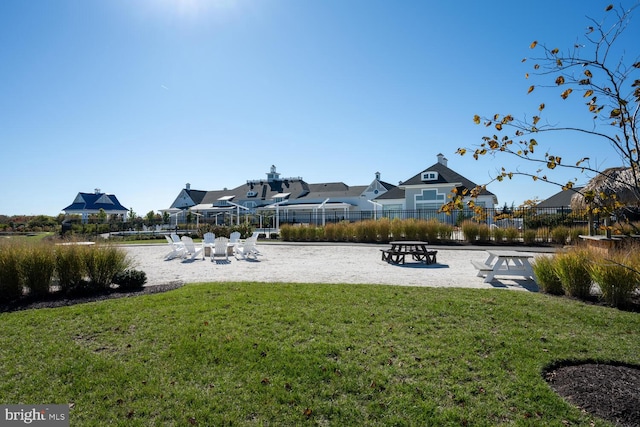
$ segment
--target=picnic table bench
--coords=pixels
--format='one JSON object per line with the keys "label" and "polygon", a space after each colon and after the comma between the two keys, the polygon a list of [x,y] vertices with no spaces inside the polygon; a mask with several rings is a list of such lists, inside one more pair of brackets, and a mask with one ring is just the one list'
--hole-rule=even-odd
{"label": "picnic table bench", "polygon": [[381,249],[382,256],[382,260],[394,264],[404,264],[406,260],[405,256],[410,255],[414,261],[423,262],[426,264],[433,264],[437,262],[436,259],[437,251],[427,249],[427,242],[417,241],[395,241],[390,243],[392,248],[388,249]]}
{"label": "picnic table bench", "polygon": [[488,283],[492,281],[496,275],[501,276],[517,276],[535,280],[533,270],[529,260],[534,258],[534,254],[516,251],[510,251],[488,250],[489,256],[485,262],[481,262],[473,260],[471,261],[473,265],[478,271],[477,277],[484,277],[484,282]]}

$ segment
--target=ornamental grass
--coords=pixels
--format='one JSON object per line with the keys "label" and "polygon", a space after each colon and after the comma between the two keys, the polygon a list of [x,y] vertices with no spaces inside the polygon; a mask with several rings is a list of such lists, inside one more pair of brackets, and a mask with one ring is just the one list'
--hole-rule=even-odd
{"label": "ornamental grass", "polygon": [[589,299],[592,282],[588,266],[592,257],[590,252],[585,249],[573,249],[563,253],[556,254],[555,267],[555,271],[561,282],[566,294],[575,297],[582,299]]}

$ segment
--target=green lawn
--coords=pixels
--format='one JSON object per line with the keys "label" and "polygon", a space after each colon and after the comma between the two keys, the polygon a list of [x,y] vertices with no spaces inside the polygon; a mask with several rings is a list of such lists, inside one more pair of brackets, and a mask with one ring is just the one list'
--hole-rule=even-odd
{"label": "green lawn", "polygon": [[[441,289],[361,285],[231,283],[227,284],[194,284],[166,293],[57,308],[0,314],[2,345],[0,349],[0,403],[73,403],[70,425],[188,425],[211,426],[236,425],[408,425],[588,425],[592,418],[558,398],[541,377],[544,366],[562,359],[589,359],[640,363],[640,315],[539,294],[500,290]],[[609,425],[596,419],[594,425]]]}

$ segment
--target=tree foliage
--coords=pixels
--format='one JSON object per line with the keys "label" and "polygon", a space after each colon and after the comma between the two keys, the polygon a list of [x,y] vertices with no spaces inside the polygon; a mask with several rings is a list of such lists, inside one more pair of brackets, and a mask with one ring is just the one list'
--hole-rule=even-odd
{"label": "tree foliage", "polygon": [[[456,194],[443,210],[459,209],[463,206],[463,197],[477,195],[489,183],[521,176],[558,185],[564,190],[574,190],[575,179],[565,182],[558,182],[552,178],[552,171],[558,168],[574,169],[578,173],[589,173],[597,176],[607,173],[591,164],[588,153],[582,153],[577,157],[568,161],[552,150],[540,151],[537,139],[550,132],[571,132],[595,137],[603,143],[608,143],[620,158],[624,167],[629,168],[634,178],[633,194],[640,202],[640,192],[638,188],[640,145],[638,122],[640,106],[640,56],[633,52],[622,52],[616,43],[631,23],[632,14],[640,2],[628,9],[606,6],[604,19],[599,22],[590,18],[584,37],[585,42],[564,50],[534,41],[529,47],[537,53],[533,57],[523,60],[533,64],[531,73],[526,75],[527,79],[535,75],[543,81],[540,85],[530,84],[528,94],[540,88],[556,90],[562,101],[579,97],[584,104],[584,113],[591,117],[590,126],[559,126],[544,119],[545,103],[540,103],[535,112],[523,119],[517,119],[511,114],[497,114],[487,117],[476,115],[473,119],[476,124],[484,126],[493,133],[483,137],[481,144],[472,148],[459,148],[456,153],[463,155],[470,153],[477,160],[486,155],[509,155],[537,165],[535,172],[501,169],[491,181],[465,193]],[[585,200],[602,199],[590,194],[585,194]],[[609,208],[616,207],[617,203],[608,203]]]}

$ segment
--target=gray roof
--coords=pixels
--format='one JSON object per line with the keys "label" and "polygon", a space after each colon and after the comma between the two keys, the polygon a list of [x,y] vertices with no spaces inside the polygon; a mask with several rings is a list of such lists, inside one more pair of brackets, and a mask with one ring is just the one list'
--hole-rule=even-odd
{"label": "gray roof", "polygon": [[572,196],[583,189],[583,187],[574,187],[573,189],[563,190],[555,194],[541,202],[537,204],[537,207],[542,208],[570,207]]}
{"label": "gray roof", "polygon": [[[415,185],[425,185],[425,182],[421,179],[424,172],[432,171],[438,173],[437,179],[429,182],[434,184],[451,183],[460,183],[459,190],[464,189],[472,189],[478,185],[456,172],[439,162],[427,168],[405,181],[400,183],[399,187],[395,187],[377,198],[378,199],[405,199],[405,189],[400,187]],[[494,195],[493,193],[485,189],[479,195]]]}

